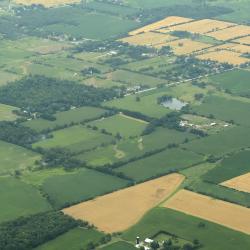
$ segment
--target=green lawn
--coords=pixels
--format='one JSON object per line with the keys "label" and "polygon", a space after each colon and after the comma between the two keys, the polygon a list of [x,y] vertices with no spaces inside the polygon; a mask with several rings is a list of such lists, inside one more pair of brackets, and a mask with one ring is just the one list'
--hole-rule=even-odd
{"label": "green lawn", "polygon": [[31,186],[22,182],[17,179],[10,177],[0,177],[0,198],[1,202],[0,211],[0,222],[16,219],[17,217],[24,216],[41,212],[51,209],[50,205],[44,197],[40,194],[38,190]]}
{"label": "green lawn", "polygon": [[0,104],[0,121],[13,121],[17,119],[19,117],[12,112],[14,110],[18,110],[18,108],[11,106],[3,104]]}
{"label": "green lawn", "polygon": [[119,241],[119,242],[114,243],[100,249],[107,250],[135,250],[136,248],[131,244],[123,241]]}
{"label": "green lawn", "polygon": [[0,141],[0,174],[10,173],[17,169],[24,169],[30,166],[34,166],[35,161],[40,159],[40,155],[31,151],[19,146],[2,141]]}
{"label": "green lawn", "polygon": [[94,119],[99,117],[105,113],[105,110],[103,109],[92,107],[80,107],[82,108],[78,108],[67,111],[59,112],[55,115],[56,120],[54,121],[50,121],[43,119],[37,119],[25,122],[23,125],[27,126],[39,132],[43,130],[56,128],[58,126],[68,125],[72,123],[77,123],[85,121]]}
{"label": "green lawn", "polygon": [[55,239],[50,241],[34,249],[39,250],[60,250],[64,249],[77,250],[81,250],[86,248],[89,242],[98,243],[101,238],[102,238],[103,234],[93,229],[91,229],[75,228],[62,235],[61,235]]}
{"label": "green lawn", "polygon": [[136,181],[141,181],[145,180],[165,174],[172,172],[176,172],[199,162],[203,161],[203,157],[195,153],[186,150],[182,150],[177,148],[178,149],[169,149],[159,153],[153,155],[146,158],[129,163],[117,169],[116,168],[116,172],[120,172],[132,178]]}
{"label": "green lawn", "polygon": [[[137,224],[123,234],[123,238],[132,242],[135,240],[138,235],[143,239],[147,237],[151,237],[155,235],[161,231],[175,235],[180,238],[184,239],[191,242],[195,239],[199,240],[202,245],[202,249],[207,250],[233,250],[237,249],[244,250],[248,250],[250,247],[250,236],[227,228],[220,225],[187,215],[183,213],[177,212],[173,210],[164,208],[157,208],[152,210]],[[206,227],[199,227],[199,223],[204,223]]]}
{"label": "green lawn", "polygon": [[78,125],[76,126],[75,126],[64,129],[59,130],[52,133],[53,137],[53,138],[43,140],[34,144],[33,145],[34,148],[38,147],[49,148],[58,147],[62,147],[67,149],[73,152],[80,152],[85,150],[90,149],[102,144],[103,143],[110,143],[113,139],[111,136],[100,133],[100,132],[85,128],[84,126]]}
{"label": "green lawn", "polygon": [[115,136],[118,133],[123,137],[137,136],[141,135],[141,134],[146,127],[147,123],[143,121],[136,120],[132,117],[125,116],[121,114],[120,114],[109,117],[91,122],[90,121],[89,125],[98,127],[99,130],[104,129],[108,132]]}
{"label": "green lawn", "polygon": [[81,169],[74,173],[48,177],[41,186],[42,190],[48,195],[49,199],[54,206],[54,207],[59,208],[64,206],[67,204],[75,203],[108,193],[127,186],[128,182],[120,178],[98,172],[93,170],[85,169]]}

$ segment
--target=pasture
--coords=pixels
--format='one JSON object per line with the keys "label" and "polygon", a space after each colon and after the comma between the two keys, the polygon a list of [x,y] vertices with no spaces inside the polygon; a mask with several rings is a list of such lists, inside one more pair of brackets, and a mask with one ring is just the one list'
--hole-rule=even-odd
{"label": "pasture", "polygon": [[56,175],[46,178],[43,182],[41,186],[42,191],[47,194],[52,205],[57,208],[65,207],[67,205],[76,203],[81,201],[90,199],[103,194],[111,192],[124,187],[128,185],[128,181],[116,177],[91,170],[82,168],[77,171],[70,174]]}
{"label": "pasture", "polygon": [[40,147],[47,149],[55,147],[60,147],[65,148],[73,152],[79,152],[94,148],[104,143],[104,144],[108,144],[112,142],[113,138],[111,136],[83,127],[85,126],[79,125],[59,130],[52,133],[53,137],[51,138],[45,139],[33,144],[33,148]]}
{"label": "pasture", "polygon": [[0,212],[0,222],[11,220],[13,220],[21,216],[26,216],[28,215],[46,211],[52,208],[51,206],[38,190],[30,185],[26,184],[15,178],[11,177],[0,177],[0,191],[1,189],[0,196],[1,201]]}
{"label": "pasture", "polygon": [[37,250],[57,250],[66,249],[75,250],[86,249],[86,248],[90,242],[97,243],[100,241],[103,236],[103,234],[94,229],[74,228],[64,234],[59,236],[53,240],[51,240],[44,244],[34,249]]}
{"label": "pasture", "polygon": [[185,178],[178,174],[172,174],[131,187],[97,198],[94,200],[81,203],[63,210],[63,212],[71,216],[76,219],[81,219],[86,220],[95,225],[99,230],[111,233],[114,232],[120,232],[126,230],[140,220],[144,214],[168,197],[171,193],[175,191]]}
{"label": "pasture", "polygon": [[21,170],[25,169],[29,167],[33,167],[35,165],[35,161],[40,159],[40,155],[24,148],[19,146],[2,141],[0,141],[0,175],[8,174],[12,173],[16,170]]}
{"label": "pasture", "polygon": [[80,1],[78,0],[46,0],[15,0],[15,3],[22,5],[28,6],[31,5],[41,5],[47,8],[53,7],[61,5],[65,5],[70,4],[77,3]]}
{"label": "pasture", "polygon": [[191,242],[197,238],[202,245],[202,249],[207,250],[215,250],[213,249],[222,250],[228,249],[226,250],[242,249],[247,250],[250,245],[250,239],[249,235],[239,232],[233,230],[211,222],[169,209],[165,208],[155,208],[144,216],[142,220],[136,225],[125,232],[122,237],[126,240],[133,242],[138,235],[142,238],[152,237],[160,232],[165,232],[176,236],[179,238],[184,239]]}
{"label": "pasture", "polygon": [[237,205],[227,202],[215,199],[210,197],[185,190],[180,190],[167,201],[163,206],[181,212],[213,222],[243,233],[250,234],[250,209]]}
{"label": "pasture", "polygon": [[18,110],[18,108],[11,106],[3,104],[0,104],[0,121],[13,121],[17,119],[18,117],[17,115],[13,113],[14,110]]}
{"label": "pasture", "polygon": [[129,163],[118,168],[115,171],[119,173],[122,173],[138,182],[147,180],[148,179],[173,172],[176,172],[182,169],[186,168],[203,161],[203,157],[197,154],[190,151],[189,151],[176,148],[172,149],[168,149],[161,152],[145,158]]}
{"label": "pasture", "polygon": [[121,241],[114,243],[100,249],[107,250],[136,250],[136,249],[133,245],[128,243],[124,241]]}
{"label": "pasture", "polygon": [[147,122],[133,118],[133,117],[122,115],[124,114],[118,114],[113,116],[96,120],[92,122],[88,123],[88,125],[97,127],[100,130],[104,129],[108,132],[115,136],[118,132],[122,137],[129,138],[127,137],[139,136],[147,126]]}
{"label": "pasture", "polygon": [[55,128],[60,126],[69,125],[72,123],[78,123],[94,119],[99,117],[105,114],[106,111],[104,109],[93,107],[82,107],[78,108],[75,108],[67,111],[59,112],[54,115],[55,117],[55,121],[51,121],[43,119],[36,119],[23,123],[23,125],[31,128],[39,132],[44,130],[51,129],[55,129]]}

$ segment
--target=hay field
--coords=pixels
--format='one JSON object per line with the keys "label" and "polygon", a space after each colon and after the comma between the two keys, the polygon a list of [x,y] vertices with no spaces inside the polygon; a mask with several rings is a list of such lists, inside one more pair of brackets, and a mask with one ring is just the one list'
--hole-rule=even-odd
{"label": "hay field", "polygon": [[243,44],[250,45],[250,36],[246,36],[248,37],[244,37],[234,40],[234,42],[239,42],[237,43]]}
{"label": "hay field", "polygon": [[190,39],[179,39],[179,40],[168,42],[164,44],[159,44],[161,45],[157,46],[159,48],[163,46],[170,46],[173,50],[176,55],[184,55],[199,51],[210,47],[212,45],[196,41],[194,41]]}
{"label": "hay field", "polygon": [[250,234],[250,209],[248,208],[220,200],[217,200],[208,196],[202,195],[189,191],[185,190],[181,190],[167,201],[164,205],[167,208],[173,209],[184,213],[210,221],[217,223],[243,233]]}
{"label": "hay field", "polygon": [[242,175],[226,181],[221,183],[221,185],[226,187],[231,188],[236,190],[250,193],[250,173],[249,173]]}
{"label": "hay field", "polygon": [[242,25],[239,25],[232,27],[217,31],[209,33],[209,37],[210,36],[218,40],[220,40],[224,41],[229,40],[240,37],[250,35],[250,26]]}
{"label": "hay field", "polygon": [[60,5],[70,4],[80,2],[80,0],[15,0],[15,3],[30,6],[28,5],[38,4],[43,5],[43,6],[48,8],[50,7],[54,7]]}
{"label": "hay field", "polygon": [[153,23],[143,27],[130,32],[129,35],[136,35],[143,32],[147,32],[159,29],[164,27],[168,27],[173,25],[177,25],[177,24],[189,22],[193,20],[193,19],[183,17],[175,16],[170,16],[166,18],[157,22]]}
{"label": "hay field", "polygon": [[111,233],[125,230],[136,223],[146,212],[161,202],[166,198],[181,184],[184,178],[181,174],[172,174],[131,187],[97,198],[93,200],[81,203],[63,210],[64,213],[69,215],[76,219],[82,219],[94,224],[99,230]]}
{"label": "hay field", "polygon": [[125,42],[134,45],[150,46],[154,47],[156,45],[164,43],[177,39],[179,39],[173,36],[172,36],[169,34],[165,34],[150,32],[145,32],[147,33],[143,33],[132,36],[127,37],[123,39],[120,40],[123,42]]}
{"label": "hay field", "polygon": [[173,26],[168,29],[166,29],[158,30],[163,32],[170,31],[186,31],[192,33],[204,34],[227,28],[228,27],[236,25],[236,24],[228,22],[221,21],[209,19],[205,19],[201,20],[195,21],[191,23],[187,23],[174,26]]}
{"label": "hay field", "polygon": [[241,54],[236,52],[225,50],[218,50],[210,52],[203,54],[197,55],[196,57],[202,60],[210,60],[208,59],[222,63],[227,63],[235,65],[238,65],[246,63],[250,61],[249,59],[241,57]]}

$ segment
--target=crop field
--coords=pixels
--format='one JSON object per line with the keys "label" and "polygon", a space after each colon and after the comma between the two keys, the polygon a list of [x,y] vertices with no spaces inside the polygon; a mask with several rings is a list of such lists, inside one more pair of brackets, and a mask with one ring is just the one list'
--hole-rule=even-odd
{"label": "crop field", "polygon": [[[250,124],[250,115],[249,117],[250,112],[249,107],[250,109],[250,103],[239,100],[228,99],[226,98],[214,95],[209,95],[211,96],[207,96],[201,105],[193,106],[192,105],[192,110],[201,115],[204,115],[208,117],[212,114],[215,118],[226,121],[233,121],[237,124],[239,124],[249,126]],[[242,110],[239,113],[238,110]]]}
{"label": "crop field", "polygon": [[[198,218],[166,208],[156,208],[149,212],[140,222],[130,229],[123,234],[123,238],[127,240],[133,241],[137,237],[139,232],[141,238],[153,237],[155,235],[160,232],[164,232],[175,235],[179,238],[184,239],[191,242],[197,238],[202,245],[202,249],[207,250],[212,250],[216,249],[221,250],[227,249],[228,250],[233,250],[236,248],[243,249],[250,244],[249,236],[243,233],[235,231],[217,224]],[[203,227],[198,225],[205,225]]]}
{"label": "crop field", "polygon": [[36,119],[23,123],[23,125],[27,126],[37,131],[42,131],[48,129],[53,129],[59,126],[68,125],[72,123],[77,123],[86,121],[94,119],[99,117],[105,114],[106,111],[104,109],[93,107],[83,107],[79,108],[75,108],[68,111],[59,112],[55,114],[56,121],[51,121],[43,119]]}
{"label": "crop field", "polygon": [[[59,208],[63,207],[66,205],[73,204],[81,201],[90,199],[122,188],[128,185],[128,181],[112,176],[97,172],[93,170],[85,169],[80,169],[76,172],[71,173],[73,174],[56,175],[45,179],[41,187],[44,193],[48,195],[50,201],[54,207]],[[64,192],[61,192],[63,188]],[[95,183],[95,185],[92,184]]]}
{"label": "crop field", "polygon": [[5,85],[8,83],[18,79],[18,78],[21,77],[16,74],[10,73],[6,71],[2,70],[0,70],[0,86]]}
{"label": "crop field", "polygon": [[18,117],[17,115],[13,113],[14,110],[18,110],[18,108],[11,106],[3,104],[0,104],[0,121],[13,121],[17,119]]}
{"label": "crop field", "polygon": [[241,44],[250,45],[250,36],[245,36],[247,37],[244,37],[234,40],[234,42],[237,42]]}
{"label": "crop field", "polygon": [[122,114],[119,114],[114,116],[100,119],[87,124],[91,126],[96,126],[99,130],[104,129],[108,132],[115,136],[118,132],[122,137],[138,136],[141,134],[146,127],[147,126],[147,122],[130,117]]}
{"label": "crop field", "polygon": [[213,198],[185,190],[181,190],[169,199],[164,205],[168,208],[172,209],[197,217],[228,227],[234,230],[242,232],[250,235],[250,209],[237,205],[223,201],[214,199]]}
{"label": "crop field", "polygon": [[175,16],[171,16],[162,20],[151,24],[138,29],[133,31],[129,32],[129,35],[133,36],[138,34],[156,30],[167,27],[172,26],[179,24],[188,22],[192,21],[192,19],[183,17]]}
{"label": "crop field", "polygon": [[124,241],[122,241],[114,243],[100,249],[107,250],[126,250],[124,249],[129,250],[134,250],[136,249],[133,245],[128,243]]}
{"label": "crop field", "polygon": [[92,86],[99,88],[106,88],[117,87],[121,87],[125,84],[123,82],[115,81],[114,81],[111,79],[110,79],[104,75],[101,76],[104,78],[99,78],[98,76],[89,78],[84,80],[84,84]]}
{"label": "crop field", "polygon": [[23,170],[30,166],[32,167],[35,163],[35,161],[40,159],[40,155],[24,148],[19,146],[2,141],[0,141],[0,175],[6,174],[7,173],[11,173],[15,170],[20,169],[18,170]]}
{"label": "crop field", "polygon": [[235,151],[242,149],[247,148],[250,146],[250,139],[248,131],[247,133],[247,128],[239,126],[240,127],[233,127],[233,128],[222,131],[220,133],[208,136],[199,140],[195,140],[185,144],[184,147],[189,150],[206,155],[222,156],[222,155]]}
{"label": "crop field", "polygon": [[220,185],[230,188],[240,191],[250,193],[250,173],[247,173],[231,179],[223,182]]}
{"label": "crop field", "polygon": [[216,75],[209,78],[209,82],[218,86],[226,90],[228,90],[232,93],[238,95],[250,94],[250,89],[249,82],[250,72],[245,70],[234,70],[232,71]]}
{"label": "crop field", "polygon": [[164,151],[142,159],[127,164],[120,167],[116,169],[116,172],[121,173],[137,181],[141,181],[149,179],[155,177],[173,172],[177,172],[177,171],[198,163],[203,161],[203,157],[195,153],[186,150],[182,150],[177,148],[178,149],[168,149]]}
{"label": "crop field", "polygon": [[240,65],[246,63],[250,61],[248,58],[241,57],[241,54],[233,51],[224,50],[220,50],[216,51],[217,50],[210,52],[201,54],[196,56],[198,59],[205,60],[209,60],[216,61],[222,63],[228,63],[234,65]]}
{"label": "crop field", "polygon": [[250,46],[241,44],[237,44],[231,48],[230,49],[238,53],[242,53],[242,54],[246,53],[250,53]]}
{"label": "crop field", "polygon": [[103,234],[99,232],[94,229],[75,228],[60,236],[55,239],[48,242],[34,249],[37,250],[55,250],[68,249],[75,250],[84,249],[88,246],[89,242],[98,243],[101,239],[103,235]]}
{"label": "crop field", "polygon": [[79,0],[16,0],[14,1],[18,4],[24,5],[28,5],[27,6],[36,4],[43,5],[43,6],[48,8],[50,7],[54,7],[59,5],[63,5],[75,3],[79,2]]}
{"label": "crop field", "polygon": [[96,226],[99,230],[107,232],[118,232],[123,231],[136,223],[145,213],[168,197],[173,192],[177,189],[184,179],[183,175],[173,174],[153,180],[119,191],[97,198],[94,200],[81,203],[63,210],[65,213],[77,219],[85,219]]}
{"label": "crop field", "polygon": [[52,208],[51,207],[45,198],[35,188],[30,185],[24,183],[15,178],[9,177],[0,177],[0,191],[1,189],[0,196],[1,201],[0,212],[0,222],[11,220],[13,220],[21,216],[26,216],[28,215],[46,211]]}
{"label": "crop field", "polygon": [[203,177],[204,180],[209,182],[212,183],[218,184],[243,174],[245,174],[249,172],[250,152],[250,151],[246,150],[247,151],[241,151],[237,153],[233,154],[232,154],[228,157],[223,159],[215,168],[206,173]]}
{"label": "crop field", "polygon": [[71,151],[78,152],[93,148],[104,143],[110,143],[113,139],[111,136],[103,134],[97,131],[94,131],[90,129],[88,129],[81,125],[76,125],[78,126],[75,126],[64,129],[59,130],[52,133],[53,137],[51,138],[40,141],[34,144],[33,145],[34,148],[39,147],[47,148],[47,149],[55,147],[62,147],[70,150]]}

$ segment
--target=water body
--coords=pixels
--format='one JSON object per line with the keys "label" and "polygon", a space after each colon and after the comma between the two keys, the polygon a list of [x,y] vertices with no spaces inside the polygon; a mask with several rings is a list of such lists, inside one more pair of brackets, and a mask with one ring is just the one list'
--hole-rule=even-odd
{"label": "water body", "polygon": [[183,102],[175,98],[172,98],[172,99],[161,103],[163,106],[172,110],[180,110],[189,103]]}

